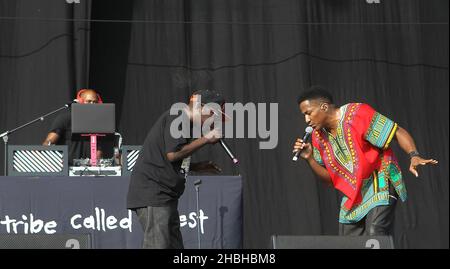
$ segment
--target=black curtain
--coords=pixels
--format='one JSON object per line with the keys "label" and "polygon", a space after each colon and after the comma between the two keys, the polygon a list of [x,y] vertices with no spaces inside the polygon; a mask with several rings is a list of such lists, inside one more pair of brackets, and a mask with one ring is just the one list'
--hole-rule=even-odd
{"label": "black curtain", "polygon": [[[89,85],[102,93],[105,101],[117,103],[118,131],[123,134],[125,144],[141,144],[155,120],[175,102],[184,101],[192,90],[208,88],[221,92],[229,102],[278,103],[278,146],[270,150],[259,150],[259,139],[235,139],[228,142],[241,160],[239,171],[233,168],[219,145],[205,147],[195,155],[195,159],[212,159],[224,168],[224,174],[242,174],[244,195],[244,248],[268,248],[270,235],[337,235],[338,209],[341,197],[336,191],[319,183],[305,163],[294,164],[290,159],[293,140],[304,132],[305,124],[296,104],[297,95],[310,85],[321,84],[332,92],[339,104],[350,102],[365,102],[396,121],[413,135],[420,153],[439,160],[439,166],[422,168],[420,179],[415,179],[408,171],[408,157],[394,144],[406,182],[409,196],[407,203],[399,203],[396,209],[395,242],[398,248],[448,248],[448,148],[448,0],[392,0],[370,5],[365,0],[266,0],[262,1],[238,0],[189,1],[173,0],[96,1],[92,2],[92,27],[89,53],[78,57],[72,40],[60,48],[61,53],[71,51],[71,57],[59,65],[36,60],[32,56],[17,58],[4,56],[24,51],[21,46],[40,47],[35,41],[37,23],[20,20],[0,20],[0,70],[2,93],[1,114],[0,131],[13,126],[70,98],[71,90],[79,86],[74,71],[78,65],[74,59],[89,59],[90,65],[81,70],[89,73]],[[52,85],[67,76],[64,94],[57,98],[48,98],[61,93],[61,88],[35,83],[33,78],[43,78],[35,72],[19,77],[17,68],[22,62],[24,70],[33,63],[50,77],[44,81]],[[23,16],[12,3],[25,1],[0,1],[0,16]],[[14,135],[21,144],[39,142],[35,134],[43,135],[45,129]],[[49,47],[38,55],[61,61],[50,56],[60,51]],[[13,93],[10,89],[26,83],[33,84],[33,89],[25,87]],[[62,22],[45,22],[44,29],[52,29]],[[49,13],[42,17],[61,18],[62,14]],[[38,8],[47,1],[33,1]],[[39,37],[46,41],[39,44],[48,42],[53,36]],[[20,24],[24,29],[11,28]],[[29,102],[28,106],[21,106],[22,102]],[[61,4],[63,10],[70,8]],[[65,21],[65,26],[74,24]]]}
{"label": "black curtain", "polygon": [[[0,102],[0,132],[11,130],[36,118],[60,107],[74,99],[76,90],[88,86],[89,76],[89,22],[91,5],[90,1],[83,1],[76,6],[68,4],[64,1],[44,0],[0,0]],[[54,115],[40,122],[9,135],[9,145],[26,144],[41,144],[48,132]],[[3,176],[3,147],[2,145],[1,164],[1,173]]]}

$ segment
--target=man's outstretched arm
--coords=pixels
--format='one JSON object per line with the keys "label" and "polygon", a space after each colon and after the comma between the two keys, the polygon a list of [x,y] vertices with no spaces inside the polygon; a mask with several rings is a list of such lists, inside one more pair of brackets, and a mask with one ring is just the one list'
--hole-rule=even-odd
{"label": "man's outstretched arm", "polygon": [[431,164],[435,165],[439,162],[434,159],[425,159],[419,156],[415,143],[412,137],[406,130],[399,126],[396,132],[395,137],[398,142],[400,147],[404,151],[411,156],[409,171],[417,177],[419,176],[417,169],[419,165],[424,165]]}

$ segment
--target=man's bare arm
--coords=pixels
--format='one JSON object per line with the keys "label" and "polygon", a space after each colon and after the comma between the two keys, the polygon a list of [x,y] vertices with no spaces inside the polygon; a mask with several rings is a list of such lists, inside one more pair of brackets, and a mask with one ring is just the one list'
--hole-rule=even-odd
{"label": "man's bare arm", "polygon": [[[397,131],[395,135],[395,137],[399,144],[400,148],[406,152],[408,155],[412,152],[417,152],[416,146],[414,141],[411,135],[404,129],[399,126]],[[419,176],[417,169],[419,165],[424,166],[422,165],[432,164],[434,165],[438,163],[438,161],[433,159],[425,159],[419,156],[415,156],[411,158],[410,164],[409,171],[417,177]]]}
{"label": "man's bare arm", "polygon": [[188,156],[189,156],[198,149],[207,144],[208,142],[207,138],[201,137],[203,138],[199,138],[184,146],[178,151],[176,152],[170,152],[165,155],[167,155],[167,159],[171,162],[177,161],[183,159]]}
{"label": "man's bare arm", "polygon": [[47,136],[45,140],[43,141],[42,145],[46,146],[54,144],[56,144],[59,138],[59,135],[58,134],[54,132],[50,132]]}
{"label": "man's bare arm", "polygon": [[213,130],[206,135],[200,138],[196,139],[190,143],[182,147],[179,151],[175,152],[170,152],[166,154],[167,159],[171,162],[177,161],[183,159],[188,156],[189,156],[197,150],[207,144],[213,144],[218,142],[221,136],[220,132],[217,130]]}

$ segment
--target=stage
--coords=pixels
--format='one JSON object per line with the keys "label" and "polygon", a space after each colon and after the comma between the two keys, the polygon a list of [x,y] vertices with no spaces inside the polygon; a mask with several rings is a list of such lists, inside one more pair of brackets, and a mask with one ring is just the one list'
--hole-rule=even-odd
{"label": "stage", "polygon": [[[87,164],[79,161],[96,155],[95,150],[89,152],[87,138],[73,137],[70,130],[68,111],[73,103],[114,104],[114,122],[111,111],[106,114],[116,127],[107,134],[112,137],[109,145],[98,135],[98,146],[104,151],[100,159],[111,160],[110,176],[116,167],[131,171],[131,166],[123,165],[125,145],[141,147],[157,124],[163,115],[171,111],[179,115],[193,107],[194,92],[209,90],[221,95],[226,103],[217,105],[229,114],[223,126],[224,140],[239,161],[237,166],[220,143],[204,145],[192,152],[192,163],[210,161],[220,167],[223,175],[238,175],[242,177],[205,178],[200,188],[201,223],[204,230],[202,248],[271,249],[271,236],[336,236],[340,234],[339,223],[342,199],[354,193],[374,170],[364,171],[357,159],[379,164],[371,156],[359,156],[366,148],[392,150],[397,166],[379,178],[401,178],[401,192],[405,202],[398,200],[392,215],[392,232],[395,249],[449,249],[449,99],[449,0],[443,0],[131,0],[0,0],[0,174],[9,176],[8,147],[15,145],[23,147],[57,145],[67,145],[70,158],[58,166],[63,177],[0,177],[0,235],[29,232],[89,234],[93,248],[139,248],[142,235],[136,216],[125,209],[129,178],[122,172],[120,177],[66,177],[72,174],[86,175],[84,168]],[[336,136],[329,152],[322,145],[314,148],[323,158],[336,161],[328,164],[329,175],[342,175],[339,185],[323,183],[311,167],[311,160],[292,161],[296,140],[305,137],[306,127],[317,127],[311,138],[322,129]],[[186,248],[197,248],[197,224],[194,185],[189,180],[179,208]],[[366,104],[376,112],[355,116],[371,126],[357,131],[352,117],[338,119],[351,104]],[[153,162],[159,167],[171,167],[164,161],[162,137],[179,138],[167,129],[151,140],[160,142],[147,152],[163,157]],[[321,105],[302,109],[299,98],[313,88],[320,88],[330,95],[308,100]],[[362,220],[373,203],[355,211],[355,219]],[[191,134],[196,130],[190,121],[177,126]],[[366,198],[377,205],[387,204],[388,194],[383,193],[384,201]],[[373,185],[374,194],[388,185],[382,182]],[[92,112],[93,126],[97,127],[99,112]],[[434,161],[422,166],[417,157]],[[369,134],[387,138],[384,144]],[[388,121],[392,132],[379,126]],[[350,128],[337,130],[336,121]],[[335,165],[342,168],[340,172],[333,172]],[[409,170],[417,167],[418,177]],[[130,158],[137,163],[137,153]],[[91,139],[99,134],[89,132]],[[171,123],[183,121],[181,116]],[[347,193],[341,192],[346,184]]]}

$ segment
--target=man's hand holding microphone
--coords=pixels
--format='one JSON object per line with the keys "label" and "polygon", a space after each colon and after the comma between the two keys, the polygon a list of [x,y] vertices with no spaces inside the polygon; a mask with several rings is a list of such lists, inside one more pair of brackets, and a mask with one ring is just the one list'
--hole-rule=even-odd
{"label": "man's hand holding microphone", "polygon": [[297,138],[297,139],[294,145],[294,149],[293,151],[294,155],[292,160],[297,162],[299,156],[306,160],[309,160],[312,156],[312,146],[309,142],[313,129],[312,127],[308,126],[305,130],[305,135],[304,133],[303,139]]}

